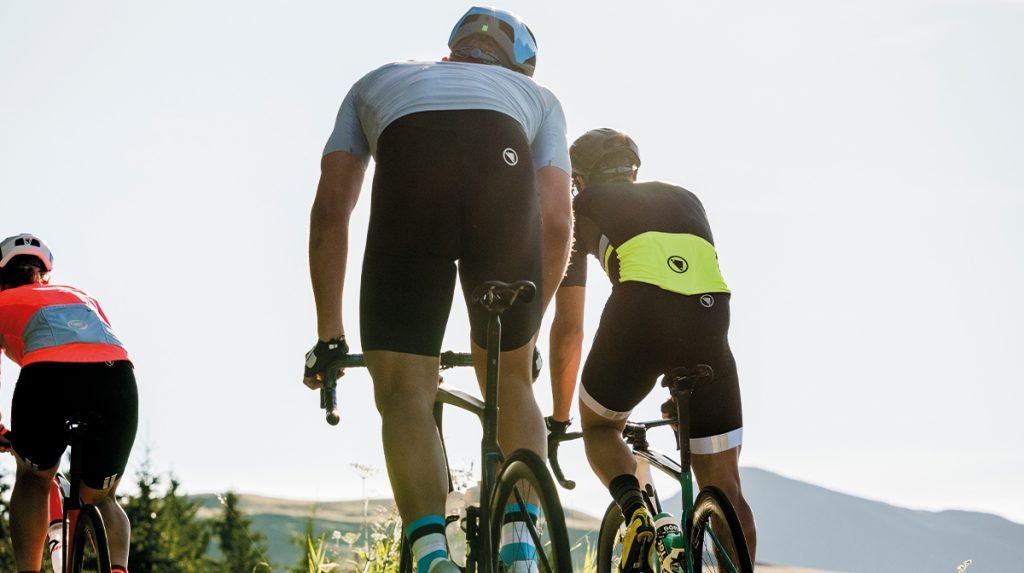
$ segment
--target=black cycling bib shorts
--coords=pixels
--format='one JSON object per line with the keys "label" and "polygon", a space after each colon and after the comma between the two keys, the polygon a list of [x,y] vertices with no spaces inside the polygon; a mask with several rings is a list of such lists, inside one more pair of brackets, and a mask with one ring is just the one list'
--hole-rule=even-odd
{"label": "black cycling bib shorts", "polygon": [[[487,312],[468,301],[474,287],[487,280],[531,280],[542,290],[542,229],[530,145],[518,123],[502,113],[480,110],[422,112],[404,116],[387,127],[379,139],[372,192],[370,221],[362,273],[360,304],[361,345],[364,351],[384,350],[436,357],[440,350],[458,275],[468,306],[472,340],[482,347],[486,344]],[[518,303],[503,313],[502,351],[517,349],[530,341],[539,329],[542,309],[539,295],[530,303]]]}

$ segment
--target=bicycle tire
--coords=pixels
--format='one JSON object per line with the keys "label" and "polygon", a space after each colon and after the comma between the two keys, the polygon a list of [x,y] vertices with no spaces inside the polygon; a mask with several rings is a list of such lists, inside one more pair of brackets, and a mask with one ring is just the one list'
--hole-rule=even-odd
{"label": "bicycle tire", "polygon": [[711,485],[701,489],[695,501],[692,525],[690,530],[692,554],[700,563],[695,563],[695,570],[704,573],[753,573],[753,568],[750,559],[748,549],[739,520],[731,503],[721,490]]}
{"label": "bicycle tire", "polygon": [[[522,448],[512,453],[504,462],[495,486],[490,508],[491,557],[494,571],[499,572],[506,570],[500,554],[503,534],[519,539],[530,539],[536,549],[536,565],[540,573],[564,573],[573,570],[564,512],[559,500],[557,490],[545,463],[536,453]],[[529,519],[516,521],[505,524],[506,508],[512,507],[519,514],[528,513],[523,505],[529,499],[536,499],[536,521]]]}
{"label": "bicycle tire", "polygon": [[599,531],[597,550],[597,559],[596,564],[598,573],[618,573],[621,560],[622,539],[624,518],[618,505],[613,500],[606,510],[602,519]]}
{"label": "bicycle tire", "polygon": [[[596,561],[597,573],[619,573],[622,556],[622,541],[625,533],[624,524],[624,518],[618,505],[613,501],[609,505],[605,512],[600,525],[598,540]],[[650,557],[650,571],[661,571],[656,562],[656,556],[653,548]],[[654,515],[650,500],[645,495],[645,503],[649,512]]]}
{"label": "bicycle tire", "polygon": [[411,545],[403,531],[401,538],[401,543],[399,564],[398,573],[412,573],[412,556]]}
{"label": "bicycle tire", "polygon": [[70,573],[111,573],[111,567],[108,544],[105,529],[101,515],[95,506],[88,505],[80,509],[72,539]]}

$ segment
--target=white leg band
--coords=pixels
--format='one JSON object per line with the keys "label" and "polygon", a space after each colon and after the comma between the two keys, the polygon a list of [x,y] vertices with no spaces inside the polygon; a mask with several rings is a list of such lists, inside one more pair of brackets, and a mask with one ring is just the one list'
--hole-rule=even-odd
{"label": "white leg band", "polygon": [[593,411],[602,417],[614,421],[619,421],[628,419],[631,411],[621,412],[614,411],[607,408],[602,405],[586,391],[585,386],[581,385],[580,390],[580,401]]}

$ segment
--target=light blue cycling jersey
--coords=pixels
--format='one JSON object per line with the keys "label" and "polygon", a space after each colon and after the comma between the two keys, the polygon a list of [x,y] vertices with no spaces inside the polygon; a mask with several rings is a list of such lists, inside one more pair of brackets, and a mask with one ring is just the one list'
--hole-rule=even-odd
{"label": "light blue cycling jersey", "polygon": [[406,62],[388,64],[369,73],[353,85],[340,107],[334,129],[324,149],[324,155],[338,150],[354,154],[366,164],[371,156],[375,156],[378,139],[387,126],[399,118],[416,112],[464,110],[490,110],[505,114],[520,123],[530,143],[535,167],[555,166],[570,174],[565,115],[559,102],[552,92],[526,76],[499,66],[459,62]]}

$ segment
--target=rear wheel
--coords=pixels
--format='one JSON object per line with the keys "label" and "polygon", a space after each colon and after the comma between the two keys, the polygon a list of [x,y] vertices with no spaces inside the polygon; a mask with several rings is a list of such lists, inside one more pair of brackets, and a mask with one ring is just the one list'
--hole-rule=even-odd
{"label": "rear wheel", "polygon": [[734,509],[725,494],[716,487],[704,487],[698,495],[694,507],[693,524],[691,530],[691,546],[695,557],[698,561],[695,570],[706,573],[752,573],[753,570],[743,532]]}
{"label": "rear wheel", "polygon": [[111,573],[111,566],[106,535],[102,518],[97,508],[93,506],[84,506],[78,515],[72,539],[70,569],[71,573]]}
{"label": "rear wheel", "polygon": [[573,570],[564,513],[553,481],[543,460],[534,452],[520,448],[504,461],[490,506],[491,550],[495,572],[511,571],[511,562],[526,561],[536,565],[536,570],[529,566],[522,570],[535,570],[541,573],[565,573]]}
{"label": "rear wheel", "polygon": [[[625,532],[624,518],[618,505],[613,500],[606,510],[601,523],[598,540],[596,563],[597,573],[619,573],[622,559],[622,543]],[[655,553],[652,549],[649,559],[649,566],[651,571],[660,571]],[[649,498],[645,497],[648,511],[653,512]]]}
{"label": "rear wheel", "polygon": [[401,544],[399,566],[398,573],[412,573],[412,562],[411,545],[403,532],[401,539]]}
{"label": "rear wheel", "polygon": [[622,540],[624,533],[623,523],[624,518],[618,505],[613,501],[606,510],[602,520],[599,532],[597,552],[597,573],[617,573],[621,562]]}

